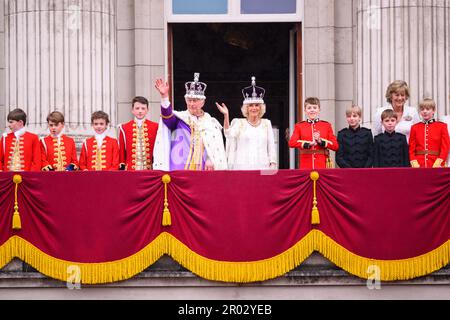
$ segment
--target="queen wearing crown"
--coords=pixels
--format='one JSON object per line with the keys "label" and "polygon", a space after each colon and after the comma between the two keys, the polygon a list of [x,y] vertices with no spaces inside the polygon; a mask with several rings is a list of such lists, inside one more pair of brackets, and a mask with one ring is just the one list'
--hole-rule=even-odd
{"label": "queen wearing crown", "polygon": [[161,95],[161,119],[155,143],[154,160],[154,169],[167,171],[178,170],[227,170],[227,163],[223,141],[222,131],[222,127],[218,121],[202,110],[205,103],[205,92],[207,85],[199,80],[199,73],[194,73],[194,81],[185,83],[186,91],[185,98],[187,110],[183,111],[174,111],[170,102],[168,93],[170,89],[168,83],[160,79],[156,80],[155,87]]}
{"label": "queen wearing crown", "polygon": [[241,110],[244,118],[233,119],[230,126],[229,119],[229,112],[227,106],[223,104],[215,103],[219,110],[224,116],[224,131],[226,138],[226,149],[229,169],[238,170],[264,170],[277,168],[277,158],[275,148],[274,137],[270,120],[262,118],[265,113],[266,107],[264,101],[265,89],[257,86],[255,77],[252,77],[252,85],[243,89],[242,92],[244,98]]}

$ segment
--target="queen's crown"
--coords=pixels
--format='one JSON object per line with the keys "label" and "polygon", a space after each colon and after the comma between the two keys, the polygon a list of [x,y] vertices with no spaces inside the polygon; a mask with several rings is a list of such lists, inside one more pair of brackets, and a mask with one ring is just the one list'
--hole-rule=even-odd
{"label": "queen's crown", "polygon": [[244,99],[243,104],[264,104],[264,101],[265,89],[261,87],[256,86],[256,78],[252,76],[251,81],[252,79],[252,85],[243,89],[242,92]]}

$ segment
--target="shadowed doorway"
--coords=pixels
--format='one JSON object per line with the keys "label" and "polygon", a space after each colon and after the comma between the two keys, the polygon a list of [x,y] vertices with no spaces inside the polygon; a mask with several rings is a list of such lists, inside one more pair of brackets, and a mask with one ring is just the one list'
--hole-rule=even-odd
{"label": "shadowed doorway", "polygon": [[240,110],[242,105],[243,98],[241,90],[251,84],[251,77],[255,75],[257,85],[266,89],[265,101],[267,109],[264,117],[270,119],[275,130],[279,159],[279,165],[280,169],[289,168],[289,150],[284,135],[285,130],[289,127],[289,112],[290,30],[296,26],[292,23],[215,23],[183,24],[170,24],[170,33],[172,49],[172,63],[170,68],[173,76],[174,97],[173,98],[175,110],[184,110],[185,82],[192,81],[194,72],[200,72],[200,80],[208,85],[206,92],[206,101],[204,110],[223,123],[223,116],[217,109],[215,102],[224,102],[230,110],[230,120],[239,117],[243,117]]}

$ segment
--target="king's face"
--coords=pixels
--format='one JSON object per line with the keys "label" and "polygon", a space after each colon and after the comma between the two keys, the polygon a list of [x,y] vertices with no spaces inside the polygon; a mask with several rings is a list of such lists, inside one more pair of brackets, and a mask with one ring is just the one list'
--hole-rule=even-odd
{"label": "king's face", "polygon": [[205,101],[204,99],[190,98],[185,98],[186,102],[187,108],[190,113],[191,114],[195,116],[199,116],[203,113],[202,109],[204,105]]}

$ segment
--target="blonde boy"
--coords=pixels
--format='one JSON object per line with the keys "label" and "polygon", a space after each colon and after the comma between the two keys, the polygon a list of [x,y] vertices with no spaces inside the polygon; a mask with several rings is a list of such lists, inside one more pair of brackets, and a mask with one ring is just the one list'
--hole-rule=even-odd
{"label": "blonde boy", "polygon": [[419,113],[423,121],[412,126],[409,144],[409,153],[411,161],[411,166],[417,168],[429,168],[444,167],[449,148],[449,136],[447,126],[445,122],[436,121],[434,117],[436,109],[436,103],[431,99],[423,99],[419,105]]}

